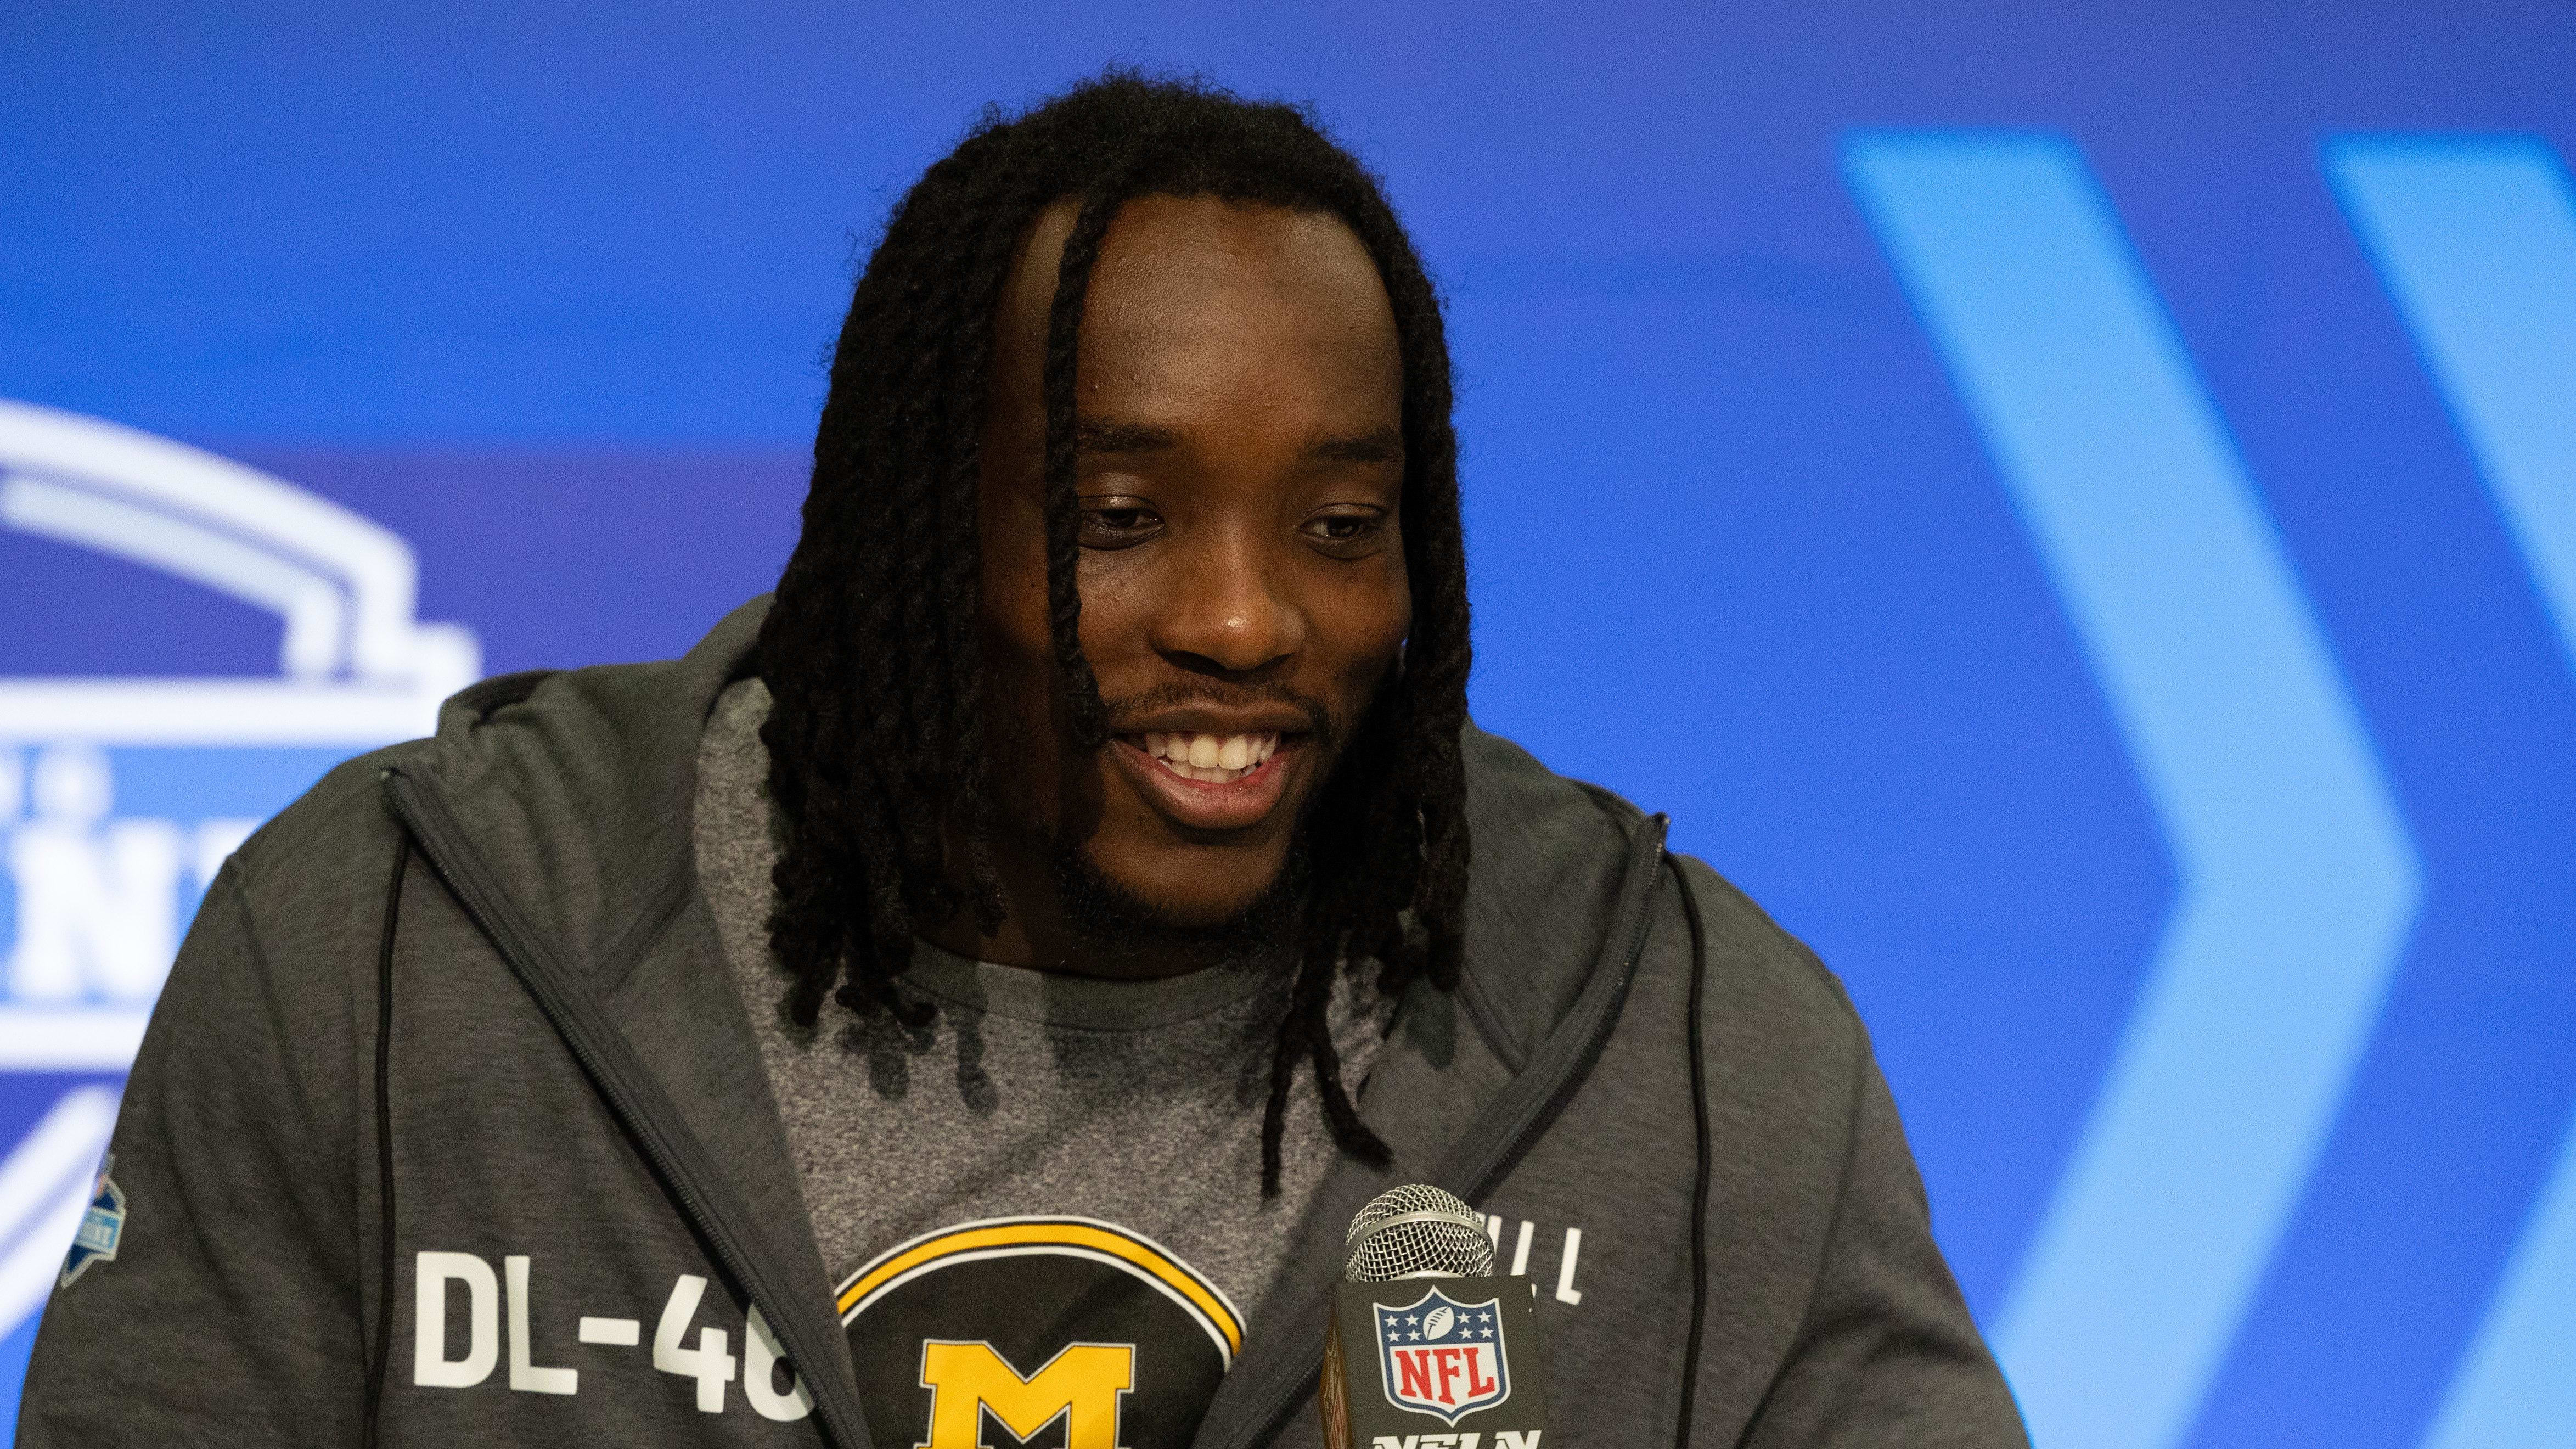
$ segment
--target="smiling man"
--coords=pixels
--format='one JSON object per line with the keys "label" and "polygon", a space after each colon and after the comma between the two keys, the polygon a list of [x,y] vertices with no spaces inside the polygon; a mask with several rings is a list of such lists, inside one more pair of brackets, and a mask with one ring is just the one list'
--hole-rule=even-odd
{"label": "smiling man", "polygon": [[2019,1421],[1941,1261],[1893,1107],[1834,979],[1705,866],[1665,854],[1661,819],[1547,770],[1466,721],[1467,609],[1447,355],[1436,296],[1375,182],[1296,110],[1115,73],[1014,119],[991,118],[907,194],[858,284],[836,353],[800,543],[779,584],[678,662],[493,679],[450,702],[438,736],[346,765],[242,848],[208,896],[148,1033],[99,1188],[115,1230],[84,1234],[45,1317],[22,1414],[21,1443],[832,1444],[848,1449],[1238,1449],[1317,1437],[1311,1401],[1343,1223],[1391,1183],[1437,1182],[1483,1209],[1504,1268],[1535,1280],[1547,1334],[1503,1353],[1545,1384],[1556,1437],[1583,1444],[2019,1444]]}

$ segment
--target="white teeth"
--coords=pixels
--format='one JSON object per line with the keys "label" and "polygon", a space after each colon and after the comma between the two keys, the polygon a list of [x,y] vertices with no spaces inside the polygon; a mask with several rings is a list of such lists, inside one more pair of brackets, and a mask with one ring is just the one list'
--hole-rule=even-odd
{"label": "white teeth", "polygon": [[1280,739],[1274,731],[1223,736],[1190,732],[1150,732],[1138,737],[1146,754],[1162,761],[1165,767],[1186,778],[1211,783],[1226,783],[1246,776],[1274,755]]}

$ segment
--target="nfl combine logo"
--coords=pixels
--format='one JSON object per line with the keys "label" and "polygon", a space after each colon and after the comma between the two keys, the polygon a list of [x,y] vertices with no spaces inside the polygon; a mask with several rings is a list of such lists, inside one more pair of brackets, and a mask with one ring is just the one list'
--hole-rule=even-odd
{"label": "nfl combine logo", "polygon": [[[98,1165],[117,1116],[117,1080],[128,1070],[184,929],[228,856],[265,820],[352,753],[433,730],[440,700],[481,676],[480,645],[466,628],[417,618],[419,561],[405,539],[325,498],[233,461],[99,419],[0,398],[0,571],[20,599],[58,605],[61,619],[8,619],[11,631],[36,635],[89,618],[115,635],[168,634],[156,586],[132,597],[47,562],[75,549],[208,591],[185,609],[252,607],[277,624],[277,673],[0,677],[0,1343],[33,1321],[47,1290],[117,1256],[128,1220],[125,1193]],[[15,1385],[18,1368],[0,1366],[0,1382]]]}
{"label": "nfl combine logo", "polygon": [[113,1156],[110,1152],[100,1166],[93,1187],[93,1198],[82,1220],[58,1278],[58,1286],[68,1286],[95,1261],[115,1259],[126,1216],[126,1196],[112,1179]]}
{"label": "nfl combine logo", "polygon": [[1477,1303],[1457,1303],[1435,1288],[1400,1309],[1373,1303],[1385,1396],[1397,1408],[1436,1415],[1453,1427],[1467,1414],[1499,1405],[1509,1397],[1511,1389],[1500,1300],[1493,1297]]}

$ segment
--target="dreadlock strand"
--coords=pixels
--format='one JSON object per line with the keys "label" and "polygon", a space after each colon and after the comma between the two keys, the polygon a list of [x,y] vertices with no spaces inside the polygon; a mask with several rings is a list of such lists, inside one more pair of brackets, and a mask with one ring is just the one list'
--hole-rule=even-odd
{"label": "dreadlock strand", "polygon": [[[922,540],[923,547],[902,550],[902,636],[934,639],[962,612],[971,623],[975,612],[942,606],[961,577],[974,578],[973,562],[963,572],[950,566],[949,551],[973,548],[971,475],[964,472],[979,456],[972,444],[979,430],[963,425],[966,400],[950,381],[969,368],[963,355],[975,349],[971,338],[964,333],[937,338],[935,345],[912,355],[895,387],[912,400],[913,420],[921,435],[955,437],[968,442],[946,461],[911,447],[901,461],[899,537]],[[910,676],[900,694],[905,759],[922,762],[920,783],[893,798],[903,842],[906,902],[917,920],[938,921],[952,915],[962,900],[946,868],[942,821],[956,813],[959,754],[954,728],[961,712],[960,698],[975,693],[955,666],[914,653],[905,658]],[[910,303],[935,315],[966,311],[967,277],[955,269],[934,274],[934,282]],[[942,522],[963,514],[970,522],[964,540]]]}
{"label": "dreadlock strand", "polygon": [[[1291,1005],[1274,1039],[1270,1078],[1263,1119],[1261,1192],[1266,1199],[1279,1196],[1284,1162],[1284,1141],[1287,1105],[1293,1087],[1296,1068],[1301,1059],[1302,1035],[1291,989]],[[1300,972],[1301,981],[1309,966],[1301,959]]]}
{"label": "dreadlock strand", "polygon": [[[964,854],[968,907],[984,933],[998,932],[1007,909],[992,851],[994,815],[986,741],[982,636],[978,609],[951,609],[942,618],[943,653],[955,678],[948,697],[947,766],[951,820]],[[958,369],[954,385],[945,390],[947,422],[958,444],[947,466],[942,493],[940,597],[979,599],[981,574],[979,510],[985,399],[989,388],[993,340],[990,328],[966,328],[955,339]],[[995,309],[1018,238],[996,227],[986,232],[968,261],[963,306],[966,316],[990,315]],[[1010,208],[1033,211],[1038,200],[1022,180]]]}
{"label": "dreadlock strand", "polygon": [[1077,492],[1078,435],[1076,430],[1079,335],[1090,275],[1109,225],[1124,197],[1120,190],[1102,189],[1087,195],[1062,248],[1050,314],[1043,378],[1046,425],[1044,479],[1050,625],[1057,662],[1066,682],[1074,744],[1082,750],[1096,749],[1107,742],[1105,711],[1091,667],[1079,644],[1080,597],[1077,585],[1080,513]]}
{"label": "dreadlock strand", "polygon": [[1328,1029],[1319,1021],[1312,1033],[1312,1061],[1317,1078],[1325,1119],[1338,1147],[1348,1154],[1374,1168],[1384,1169],[1392,1164],[1393,1153],[1386,1143],[1362,1121],[1343,1081],[1338,1054]]}

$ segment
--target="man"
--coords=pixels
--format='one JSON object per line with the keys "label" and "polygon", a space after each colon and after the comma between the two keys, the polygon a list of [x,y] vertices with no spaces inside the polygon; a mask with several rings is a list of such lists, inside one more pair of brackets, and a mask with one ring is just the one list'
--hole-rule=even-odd
{"label": "man", "polygon": [[1326,1290],[1351,1211],[1391,1183],[1437,1182],[1483,1208],[1504,1268],[1538,1282],[1553,1436],[1584,1444],[2019,1443],[2016,1414],[1931,1242],[1922,1194],[1864,1036],[1832,977],[1705,867],[1663,853],[1662,824],[1466,723],[1467,617],[1446,353],[1436,298],[1372,179],[1293,110],[1114,73],[1014,120],[989,120],[906,196],[857,287],[834,364],[801,541],[780,583],[676,663],[489,680],[449,704],[438,737],[351,762],[244,846],[207,899],[149,1031],[105,1172],[125,1215],[112,1253],[76,1248],[35,1349],[24,1443],[735,1444],[1152,1449],[1310,1443]]}

